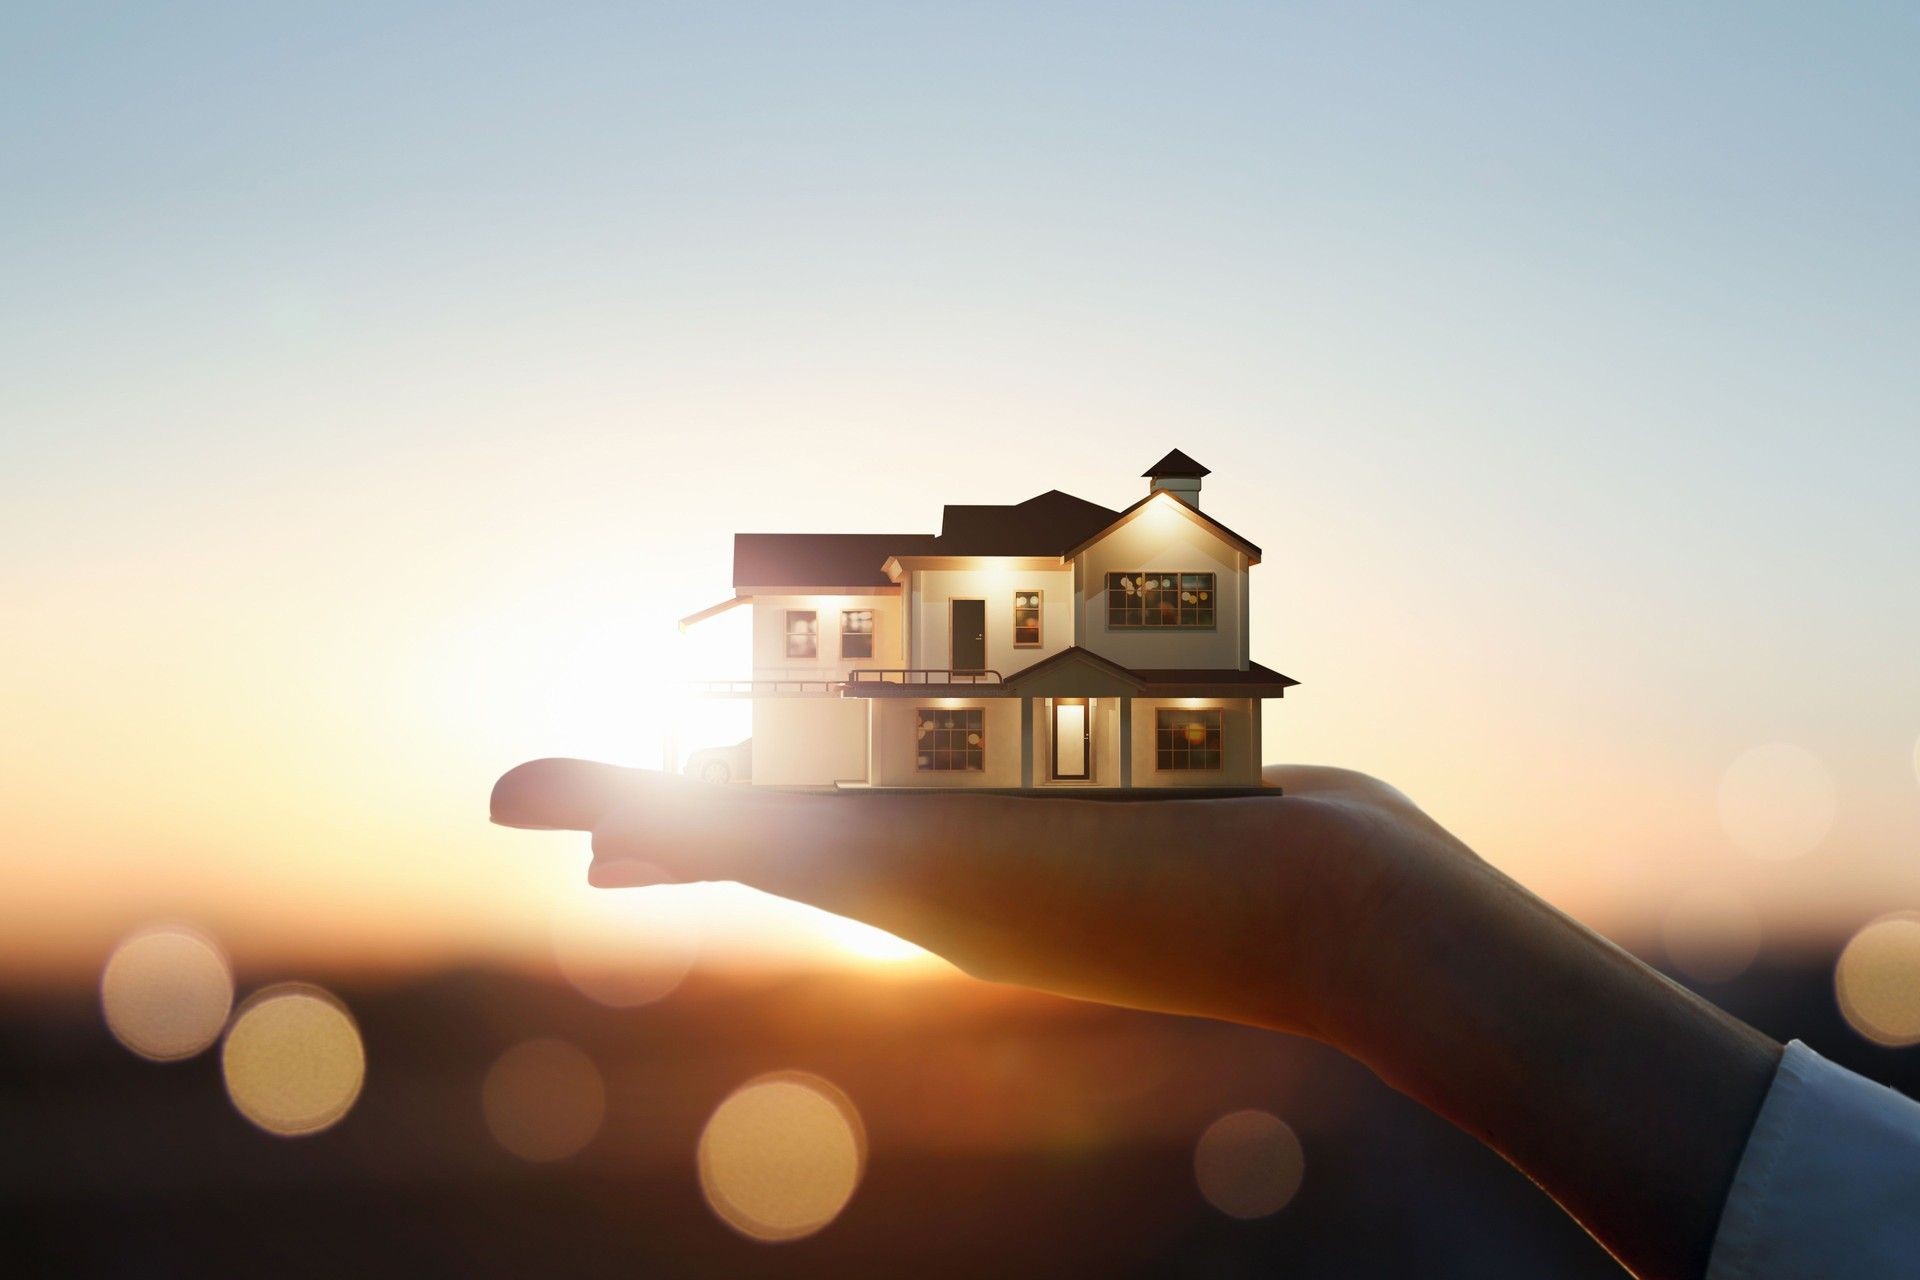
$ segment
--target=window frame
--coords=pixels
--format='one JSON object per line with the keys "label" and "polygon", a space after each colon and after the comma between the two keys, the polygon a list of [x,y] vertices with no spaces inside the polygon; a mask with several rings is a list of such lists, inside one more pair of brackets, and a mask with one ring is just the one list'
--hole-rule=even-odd
{"label": "window frame", "polygon": [[[1211,571],[1133,570],[1105,573],[1103,590],[1105,626],[1108,631],[1214,631],[1218,629],[1219,605],[1218,574]],[[1145,601],[1148,591],[1173,593],[1174,621],[1157,621],[1158,613],[1148,614]],[[1172,586],[1137,586],[1131,593],[1126,589],[1130,579],[1150,579],[1172,580]],[[1180,597],[1189,590],[1197,595],[1190,608]],[[1140,621],[1127,621],[1126,614],[1137,611]],[[1182,620],[1187,612],[1195,615],[1192,621]],[[1129,599],[1136,599],[1141,602],[1129,609]],[[1206,621],[1198,620],[1203,611]]]}
{"label": "window frame", "polygon": [[[1154,753],[1156,772],[1221,772],[1224,768],[1224,709],[1219,707],[1182,708],[1156,707]],[[1202,745],[1197,746],[1172,740],[1169,735],[1184,735],[1185,724],[1168,724],[1169,719],[1210,717],[1212,722],[1204,732]],[[1212,757],[1212,763],[1192,763],[1194,756]],[[1187,763],[1179,762],[1184,755]]]}
{"label": "window frame", "polygon": [[[784,656],[788,659],[813,659],[817,661],[819,657],[818,609],[801,610],[788,608],[784,612]],[[803,636],[809,644],[810,652],[794,653],[794,641]],[[813,625],[811,631],[795,631],[795,621],[801,618],[809,619]]]}
{"label": "window frame", "polygon": [[[984,708],[915,707],[915,773],[984,773],[986,745]],[[950,733],[958,735],[958,741],[923,746],[922,722],[928,724],[925,733],[936,734]],[[943,725],[938,722],[942,717],[959,720],[958,725]],[[968,733],[977,734],[977,744],[968,744],[965,739]],[[940,763],[943,754],[949,762]],[[923,758],[932,762],[922,764]]]}
{"label": "window frame", "polygon": [[[1015,589],[1014,596],[1012,635],[1012,647],[1016,649],[1031,649],[1044,648],[1044,591],[1040,589],[1025,590]],[[1023,612],[1031,613],[1034,639],[1027,641],[1020,640],[1022,627],[1021,618]],[[1024,598],[1031,598],[1034,603],[1025,606],[1019,602]]]}
{"label": "window frame", "polygon": [[[842,659],[854,658],[871,660],[874,655],[874,611],[871,607],[840,610],[840,655]],[[848,621],[855,614],[866,614],[866,627],[865,631],[849,630]],[[864,640],[866,647],[866,653],[849,653],[847,647],[849,637]]]}

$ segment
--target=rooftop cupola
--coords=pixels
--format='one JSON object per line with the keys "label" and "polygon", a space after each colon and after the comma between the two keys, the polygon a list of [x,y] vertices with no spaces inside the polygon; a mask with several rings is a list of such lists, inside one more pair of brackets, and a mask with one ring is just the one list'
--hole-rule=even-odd
{"label": "rooftop cupola", "polygon": [[1200,506],[1199,496],[1203,477],[1209,473],[1209,469],[1198,463],[1178,449],[1173,449],[1142,474],[1150,480],[1150,491],[1165,491],[1197,510]]}

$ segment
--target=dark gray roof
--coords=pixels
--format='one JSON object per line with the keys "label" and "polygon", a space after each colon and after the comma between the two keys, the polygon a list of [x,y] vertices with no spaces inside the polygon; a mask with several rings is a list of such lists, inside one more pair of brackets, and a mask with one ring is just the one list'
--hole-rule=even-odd
{"label": "dark gray roof", "polygon": [[936,536],[927,534],[780,534],[748,533],[734,535],[733,585],[737,587],[788,587],[805,588],[891,586],[891,582],[881,567],[889,556],[899,554],[928,554]]}
{"label": "dark gray roof", "polygon": [[1208,469],[1178,449],[1173,449],[1141,475],[1150,478],[1199,478],[1211,473]]}
{"label": "dark gray roof", "polygon": [[973,555],[1057,555],[1108,527],[1121,513],[1055,489],[1014,505],[949,505],[944,508],[942,531],[934,554]]}
{"label": "dark gray roof", "polygon": [[734,587],[857,587],[890,585],[882,567],[889,556],[927,555],[1056,556],[1108,527],[1121,513],[1054,489],[1014,505],[946,505],[940,534],[739,534],[735,535],[733,581]]}

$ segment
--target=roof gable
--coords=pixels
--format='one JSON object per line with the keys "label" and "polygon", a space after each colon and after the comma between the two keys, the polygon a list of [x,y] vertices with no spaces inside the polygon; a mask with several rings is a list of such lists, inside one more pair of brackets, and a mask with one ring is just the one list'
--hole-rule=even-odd
{"label": "roof gable", "polygon": [[1125,696],[1141,693],[1146,683],[1134,672],[1086,648],[1074,645],[1004,678],[1003,685],[1026,695],[1101,696]]}
{"label": "roof gable", "polygon": [[1170,504],[1176,510],[1248,556],[1250,564],[1259,562],[1262,553],[1259,547],[1202,511],[1168,492],[1157,490],[1150,493],[1118,514],[1112,521],[1063,553],[1063,558],[1072,559],[1137,517],[1149,504],[1157,501]]}

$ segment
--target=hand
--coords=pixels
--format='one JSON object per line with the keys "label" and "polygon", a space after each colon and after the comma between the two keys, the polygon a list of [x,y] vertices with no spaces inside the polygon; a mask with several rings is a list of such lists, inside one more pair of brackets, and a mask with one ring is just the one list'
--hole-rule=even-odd
{"label": "hand", "polygon": [[1401,880],[1427,860],[1472,857],[1395,790],[1362,775],[1323,768],[1272,768],[1266,776],[1284,795],[1222,800],[1109,801],[974,795],[811,794],[717,787],[666,775],[550,759],[522,766],[502,778],[493,795],[493,820],[512,826],[580,828],[593,831],[592,884],[617,887],[671,880],[732,880],[856,918],[927,948],[974,976],[1115,1004],[1218,1017],[1327,1037],[1357,952],[1345,939],[1384,935],[1375,917]]}
{"label": "hand", "polygon": [[507,825],[593,831],[592,884],[610,888],[672,880],[733,880],[867,922],[934,951],[976,976],[1119,1005],[1209,1016],[1313,1035],[1361,1058],[1385,1079],[1488,1142],[1547,1189],[1623,1262],[1645,1277],[1702,1275],[1727,1189],[1779,1053],[1778,1046],[1663,979],[1497,873],[1389,785],[1343,770],[1288,765],[1265,771],[1283,795],[1232,799],[1109,801],[1040,796],[812,793],[730,788],[580,761],[541,760],[513,769],[494,787],[493,820]]}

